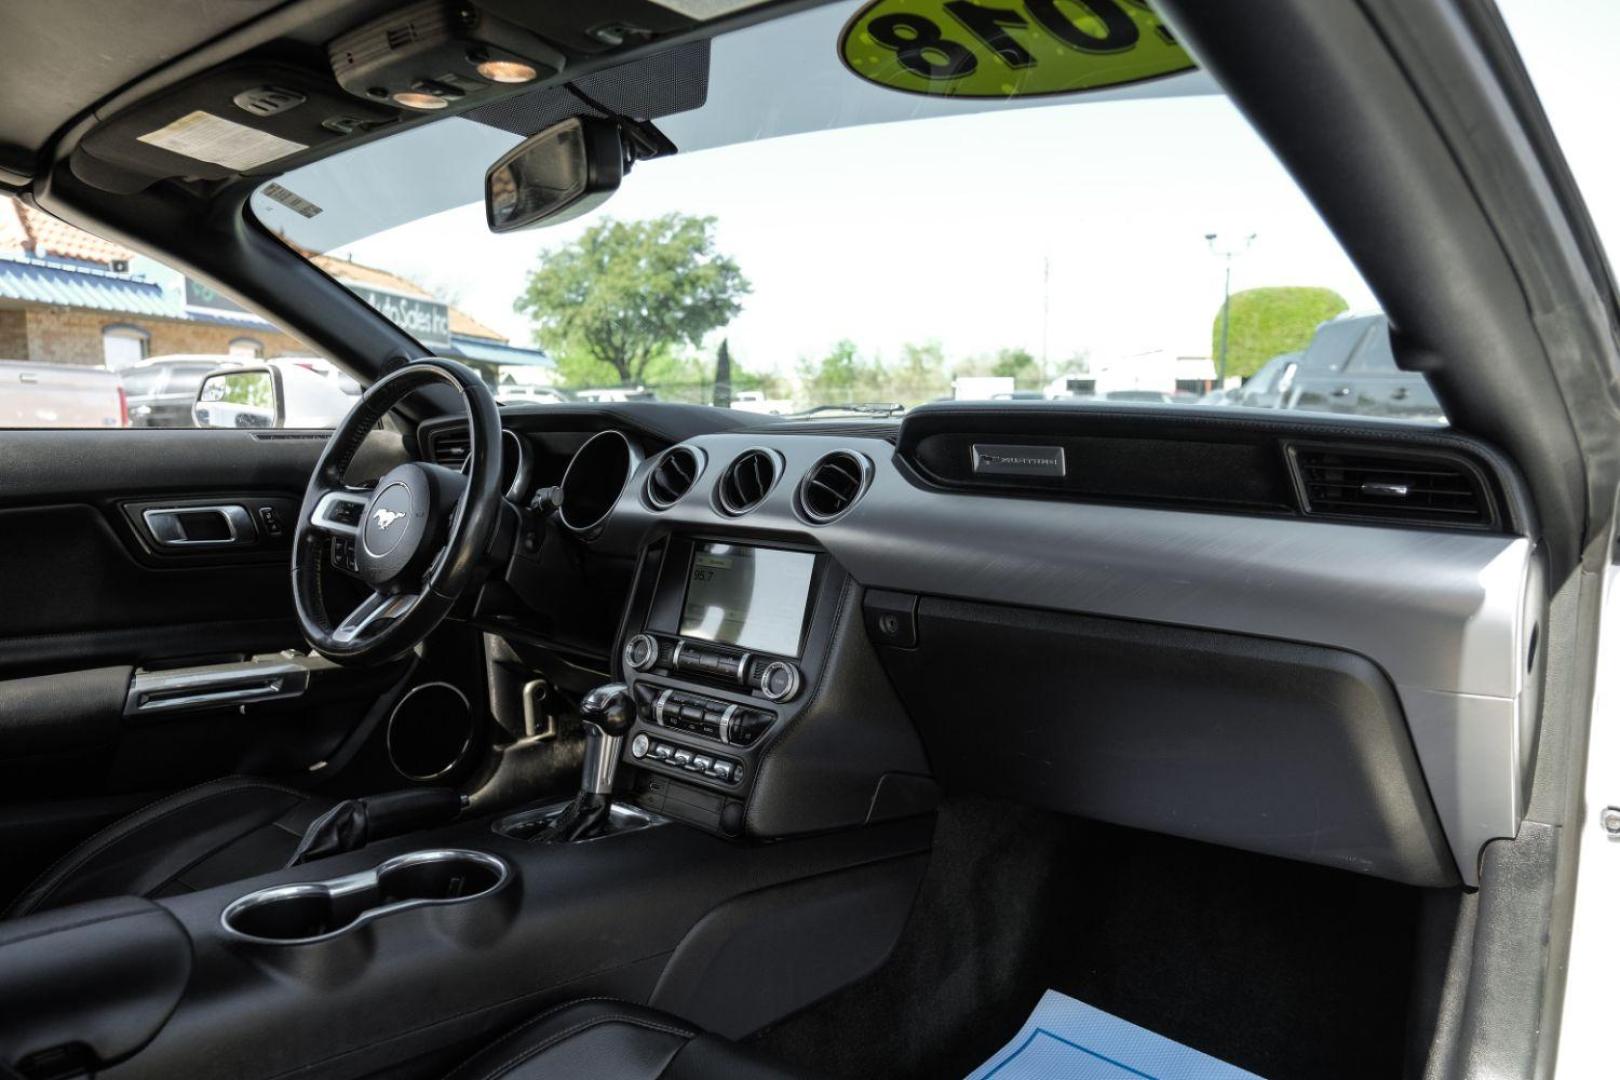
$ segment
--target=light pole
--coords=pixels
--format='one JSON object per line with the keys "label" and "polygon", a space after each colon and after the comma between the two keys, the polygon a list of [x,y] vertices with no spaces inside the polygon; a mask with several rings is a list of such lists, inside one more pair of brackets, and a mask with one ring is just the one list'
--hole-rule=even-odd
{"label": "light pole", "polygon": [[1224,390],[1229,345],[1231,281],[1232,263],[1234,258],[1247,251],[1258,234],[1251,233],[1244,237],[1240,246],[1228,246],[1224,248],[1217,246],[1218,234],[1212,232],[1204,235],[1212,253],[1223,260],[1225,265],[1220,343],[1218,356],[1216,390]]}

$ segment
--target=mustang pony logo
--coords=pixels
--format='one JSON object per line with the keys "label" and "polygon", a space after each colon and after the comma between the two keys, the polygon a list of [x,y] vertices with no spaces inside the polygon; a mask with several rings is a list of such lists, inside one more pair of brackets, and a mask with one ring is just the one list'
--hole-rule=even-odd
{"label": "mustang pony logo", "polygon": [[373,517],[379,529],[386,530],[396,521],[403,517],[403,513],[379,507],[374,512]]}

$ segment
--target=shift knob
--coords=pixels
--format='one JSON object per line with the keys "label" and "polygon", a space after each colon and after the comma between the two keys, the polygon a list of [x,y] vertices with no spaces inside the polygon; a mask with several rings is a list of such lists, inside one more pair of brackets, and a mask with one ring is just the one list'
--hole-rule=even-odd
{"label": "shift knob", "polygon": [[596,688],[587,693],[581,701],[580,714],[583,720],[598,727],[605,736],[622,737],[633,725],[636,715],[634,701],[625,684],[621,683],[610,683]]}

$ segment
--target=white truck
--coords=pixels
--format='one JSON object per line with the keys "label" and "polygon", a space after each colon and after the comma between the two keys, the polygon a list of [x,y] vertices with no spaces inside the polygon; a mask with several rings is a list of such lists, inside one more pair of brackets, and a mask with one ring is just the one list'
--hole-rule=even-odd
{"label": "white truck", "polygon": [[980,401],[1004,399],[1015,392],[1015,379],[1010,376],[963,376],[952,380],[953,399],[960,401]]}
{"label": "white truck", "polygon": [[127,400],[118,374],[101,368],[79,365],[0,360],[0,428],[123,428],[129,425]]}

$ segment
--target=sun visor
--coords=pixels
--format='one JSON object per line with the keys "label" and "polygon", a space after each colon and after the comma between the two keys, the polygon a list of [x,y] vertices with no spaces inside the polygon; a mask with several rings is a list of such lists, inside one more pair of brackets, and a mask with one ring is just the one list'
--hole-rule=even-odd
{"label": "sun visor", "polygon": [[74,155],[74,173],[87,182],[106,189],[131,190],[161,178],[178,177],[218,180],[240,174],[269,175],[324,154],[349,137],[401,122],[403,111],[388,105],[368,102],[343,93],[327,71],[314,72],[282,64],[244,63],[224,65],[122,111],[90,131]]}

